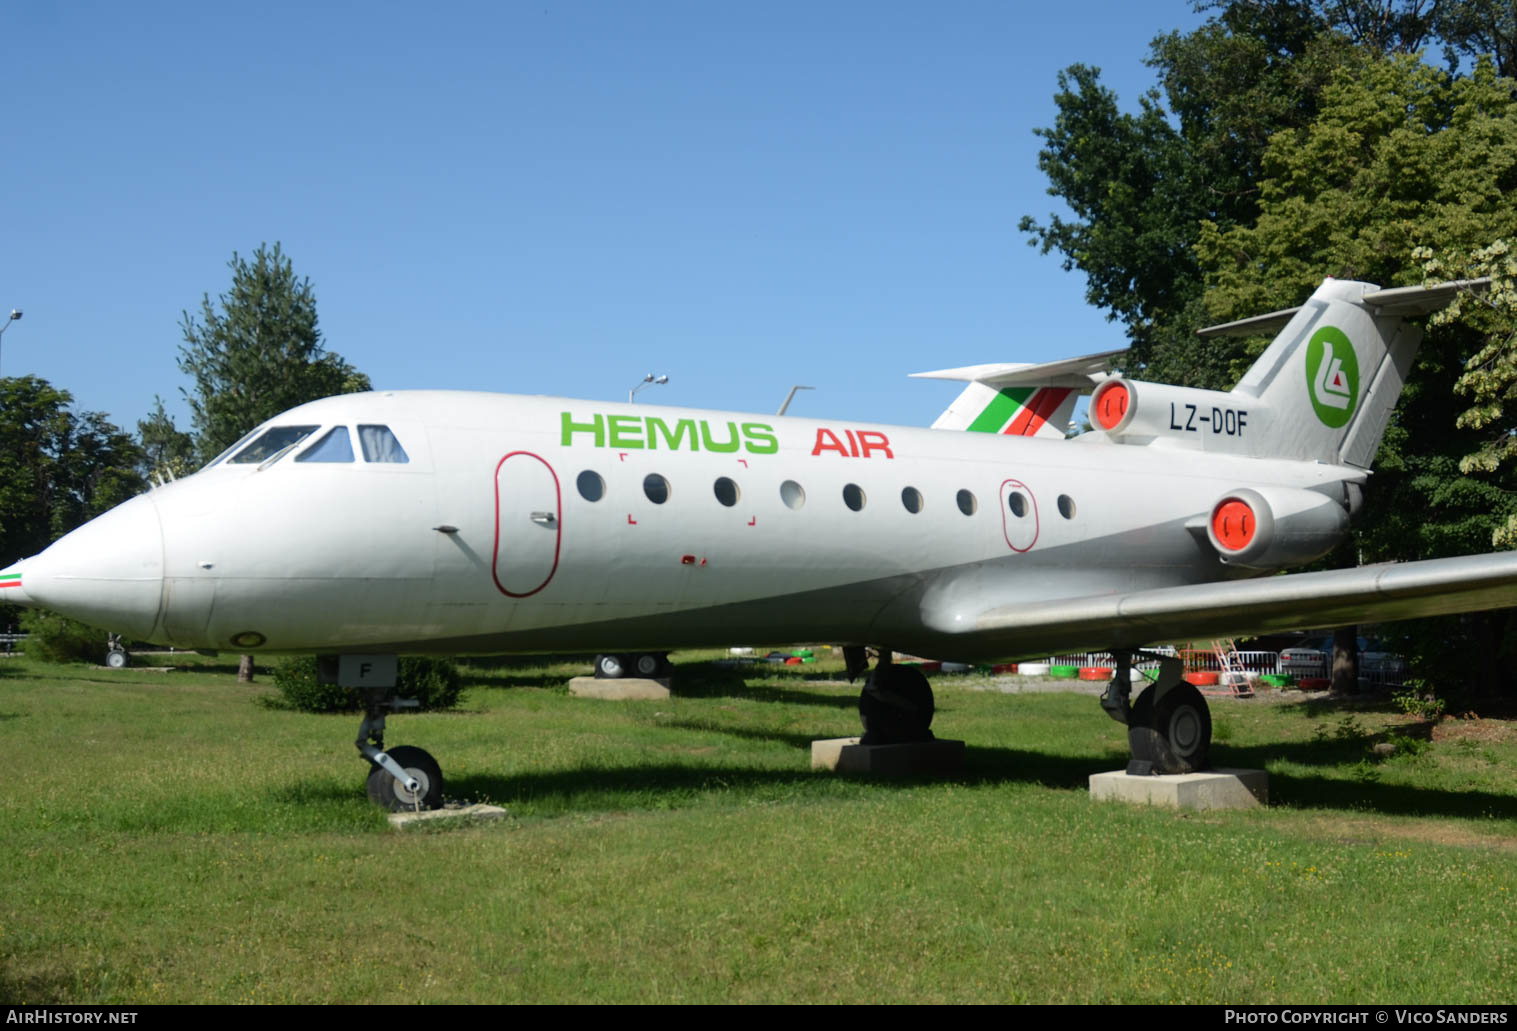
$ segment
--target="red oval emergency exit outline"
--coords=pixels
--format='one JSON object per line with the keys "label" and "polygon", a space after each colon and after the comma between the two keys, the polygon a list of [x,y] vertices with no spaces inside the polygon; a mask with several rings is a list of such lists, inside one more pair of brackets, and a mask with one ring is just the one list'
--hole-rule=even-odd
{"label": "red oval emergency exit outline", "polygon": [[[1028,551],[1035,545],[1040,533],[1040,524],[1036,495],[1023,482],[1013,479],[1003,480],[997,493],[1003,525],[1003,537],[1010,548],[1015,552],[1024,553]],[[1000,493],[1009,485],[1014,489],[1024,492],[1031,502],[1034,529],[1032,538],[1025,547],[1018,547],[1012,543],[1009,532],[1007,498]]]}
{"label": "red oval emergency exit outline", "polygon": [[[547,586],[555,574],[559,562],[561,543],[562,505],[560,481],[551,465],[539,455],[526,451],[515,451],[504,456],[497,465],[495,472],[495,529],[492,553],[492,577],[498,589],[505,595],[515,598],[525,598],[537,593]],[[506,461],[518,455],[524,455],[535,459],[542,463],[552,476],[555,487],[555,549],[552,567],[544,581],[532,590],[524,593],[513,592],[500,583],[496,570],[499,556],[500,534],[500,502],[499,471]]]}

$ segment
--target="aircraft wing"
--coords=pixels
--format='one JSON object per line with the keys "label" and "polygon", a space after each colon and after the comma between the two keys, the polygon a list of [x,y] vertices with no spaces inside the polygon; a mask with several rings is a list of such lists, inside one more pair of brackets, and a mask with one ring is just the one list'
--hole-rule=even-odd
{"label": "aircraft wing", "polygon": [[927,614],[936,628],[973,638],[975,653],[1010,655],[1115,648],[1186,639],[1249,635],[1305,627],[1329,627],[1485,610],[1517,606],[1517,553],[1500,553],[1278,576],[1057,600],[1051,599],[997,606],[973,613],[941,611]]}

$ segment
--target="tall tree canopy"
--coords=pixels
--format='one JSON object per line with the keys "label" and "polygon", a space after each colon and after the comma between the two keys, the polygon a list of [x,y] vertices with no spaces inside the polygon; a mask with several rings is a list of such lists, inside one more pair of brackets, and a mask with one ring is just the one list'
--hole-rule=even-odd
{"label": "tall tree canopy", "polygon": [[219,310],[205,294],[198,320],[186,311],[181,318],[184,339],[178,366],[194,380],[194,392],[184,391],[192,411],[196,440],[202,461],[214,457],[264,420],[298,404],[336,394],[372,389],[368,378],[322,345],[314,294],[309,279],[298,279],[277,241],[272,249],[262,244],[248,261],[235,253],[228,265],[232,272],[232,287],[218,298]]}
{"label": "tall tree canopy", "polygon": [[0,379],[0,558],[7,562],[39,552],[57,538],[143,490],[144,482],[138,470],[141,454],[132,439],[97,412],[74,413],[70,395],[36,376]]}
{"label": "tall tree canopy", "polygon": [[[1506,0],[1233,0],[1199,6],[1218,12],[1197,31],[1157,37],[1149,57],[1163,88],[1141,98],[1137,114],[1124,114],[1092,70],[1077,65],[1063,74],[1040,162],[1074,217],[1022,222],[1034,244],[1063,254],[1066,267],[1087,272],[1089,299],[1125,324],[1134,348],[1128,368],[1150,379],[1227,390],[1268,341],[1198,340],[1195,327],[1298,305],[1326,274],[1398,286],[1507,268],[1517,232],[1517,83],[1498,74],[1513,69],[1516,8]],[[1437,557],[1517,544],[1517,414],[1506,409],[1517,397],[1517,304],[1508,290],[1432,326],[1376,460],[1348,561]],[[1407,648],[1431,667],[1471,672],[1470,656],[1492,664],[1517,631],[1505,613],[1429,625]],[[1450,68],[1435,69],[1414,52],[1441,44]]]}

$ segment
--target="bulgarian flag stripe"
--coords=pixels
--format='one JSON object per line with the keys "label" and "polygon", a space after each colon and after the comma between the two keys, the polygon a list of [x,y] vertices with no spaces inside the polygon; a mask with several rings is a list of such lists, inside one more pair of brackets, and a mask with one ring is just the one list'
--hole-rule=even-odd
{"label": "bulgarian flag stripe", "polygon": [[1023,407],[1036,388],[1002,389],[986,408],[967,427],[968,431],[979,432],[998,433]]}
{"label": "bulgarian flag stripe", "polygon": [[1008,435],[1035,436],[1042,427],[1064,401],[1070,392],[1069,388],[1048,388],[1038,390],[1036,394],[1017,416],[1004,432]]}

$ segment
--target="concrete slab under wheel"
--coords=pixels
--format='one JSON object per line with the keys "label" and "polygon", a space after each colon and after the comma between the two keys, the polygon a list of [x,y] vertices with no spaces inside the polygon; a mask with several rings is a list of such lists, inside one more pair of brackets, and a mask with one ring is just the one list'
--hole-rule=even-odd
{"label": "concrete slab under wheel", "polygon": [[570,695],[578,697],[612,700],[666,700],[672,696],[668,686],[656,680],[640,678],[612,678],[574,677],[569,682]]}
{"label": "concrete slab under wheel", "polygon": [[1268,804],[1268,771],[1249,769],[1216,769],[1193,774],[1137,776],[1118,771],[1090,775],[1089,790],[1093,800],[1112,800],[1193,810],[1249,808]]}
{"label": "concrete slab under wheel", "polygon": [[963,741],[947,740],[881,745],[861,745],[858,737],[812,741],[812,768],[848,773],[861,773],[890,776],[931,775],[955,775],[963,771],[965,750]]}
{"label": "concrete slab under wheel", "polygon": [[449,806],[436,810],[425,810],[418,812],[393,812],[387,818],[392,827],[402,828],[419,823],[454,820],[490,820],[504,818],[508,812],[502,807],[484,804],[476,804],[465,806]]}

